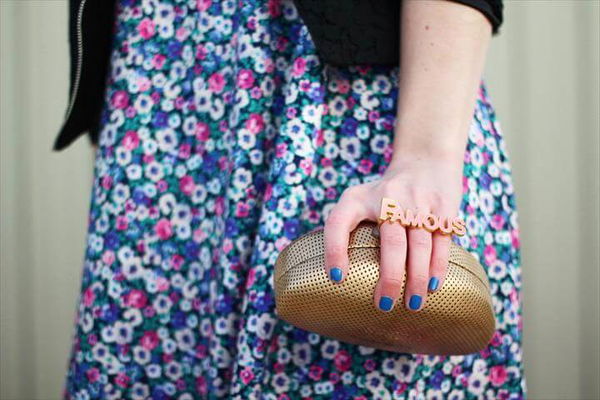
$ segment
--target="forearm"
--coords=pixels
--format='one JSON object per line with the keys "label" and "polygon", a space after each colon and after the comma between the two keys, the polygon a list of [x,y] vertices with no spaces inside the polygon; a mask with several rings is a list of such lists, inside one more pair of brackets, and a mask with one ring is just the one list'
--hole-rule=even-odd
{"label": "forearm", "polygon": [[471,7],[448,0],[403,0],[401,11],[401,32],[400,73],[398,91],[397,114],[391,165],[408,158],[434,157],[453,161],[457,164],[462,160],[485,60],[491,34],[491,25],[483,14]]}

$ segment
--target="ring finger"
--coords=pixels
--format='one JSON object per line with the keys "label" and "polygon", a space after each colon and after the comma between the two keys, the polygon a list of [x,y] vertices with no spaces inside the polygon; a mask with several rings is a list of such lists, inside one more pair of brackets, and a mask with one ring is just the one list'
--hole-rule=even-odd
{"label": "ring finger", "polygon": [[412,311],[419,311],[423,306],[426,300],[429,275],[429,270],[432,248],[432,236],[430,232],[422,228],[411,228],[407,229],[408,246],[407,265],[407,280],[405,288],[405,299],[406,307]]}

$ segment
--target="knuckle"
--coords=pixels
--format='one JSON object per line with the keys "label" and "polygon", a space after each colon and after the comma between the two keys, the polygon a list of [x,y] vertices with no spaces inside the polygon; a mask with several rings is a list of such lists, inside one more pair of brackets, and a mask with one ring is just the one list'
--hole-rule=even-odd
{"label": "knuckle", "polygon": [[431,245],[431,238],[427,235],[419,235],[411,237],[410,242],[411,247],[426,248],[430,247]]}
{"label": "knuckle", "polygon": [[346,212],[342,210],[338,207],[337,207],[333,209],[332,210],[326,220],[326,224],[330,227],[334,226],[338,226],[342,224],[346,221],[348,217]]}
{"label": "knuckle", "polygon": [[445,257],[437,256],[432,258],[432,262],[431,263],[432,267],[437,269],[439,270],[446,269],[448,263],[448,259]]}
{"label": "knuckle", "polygon": [[404,283],[402,279],[397,277],[382,277],[381,280],[381,284],[382,288],[384,288],[386,292],[400,292]]}
{"label": "knuckle", "polygon": [[396,230],[392,232],[387,232],[381,236],[381,241],[384,245],[388,245],[401,247],[407,245],[407,241],[406,236],[403,232],[397,231]]}
{"label": "knuckle", "polygon": [[336,257],[343,256],[345,253],[347,249],[343,246],[336,244],[332,244],[327,246],[326,247],[325,253],[329,258],[334,257]]}
{"label": "knuckle", "polygon": [[411,274],[410,273],[408,279],[412,287],[422,287],[426,286],[427,283],[429,278],[428,274],[422,271],[418,271]]}

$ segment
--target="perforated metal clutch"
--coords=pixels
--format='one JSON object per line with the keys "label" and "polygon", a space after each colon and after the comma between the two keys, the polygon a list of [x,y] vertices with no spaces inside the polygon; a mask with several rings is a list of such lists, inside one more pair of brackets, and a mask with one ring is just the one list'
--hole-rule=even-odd
{"label": "perforated metal clutch", "polygon": [[[328,337],[353,344],[397,352],[442,355],[453,355],[474,353],[486,347],[495,330],[495,321],[487,276],[482,266],[469,252],[452,242],[449,257],[448,273],[441,289],[428,295],[423,308],[417,312],[408,311],[402,301],[398,301],[392,311],[384,312],[375,307],[373,297],[379,274],[380,245],[376,223],[364,220],[349,236],[349,251],[350,268],[348,276],[340,283],[331,282],[324,269],[324,243],[323,228],[311,231],[297,238],[282,250],[277,259],[274,273],[275,311],[278,317],[295,326]],[[404,299],[401,292],[399,299]]]}

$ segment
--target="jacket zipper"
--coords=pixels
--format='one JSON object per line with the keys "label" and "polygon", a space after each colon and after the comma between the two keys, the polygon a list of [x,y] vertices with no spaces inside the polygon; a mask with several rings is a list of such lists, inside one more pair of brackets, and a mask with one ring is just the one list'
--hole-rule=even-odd
{"label": "jacket zipper", "polygon": [[79,6],[76,24],[77,44],[77,48],[78,56],[77,60],[75,81],[73,87],[70,98],[70,102],[65,117],[65,122],[69,118],[75,103],[75,100],[78,93],[81,78],[83,62],[83,47],[82,26],[82,22],[84,7],[86,3],[86,0],[82,0]]}

